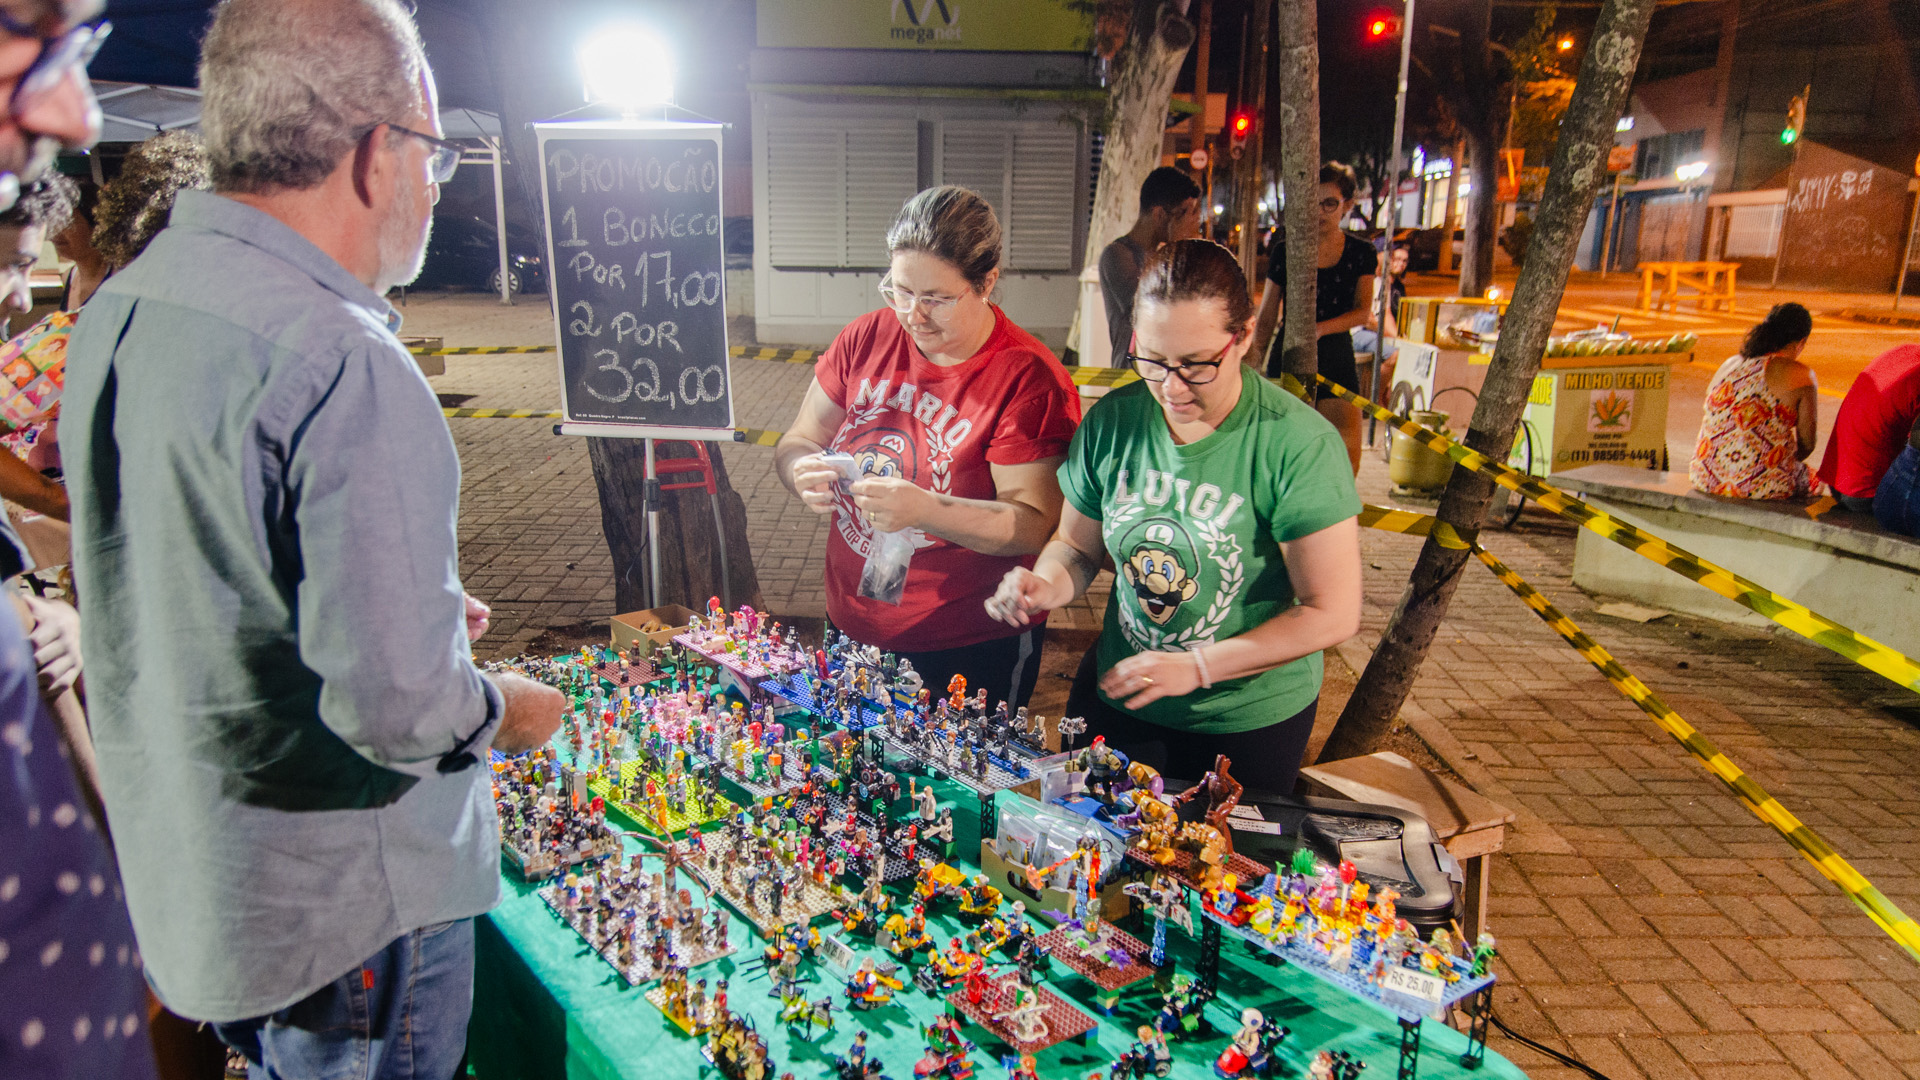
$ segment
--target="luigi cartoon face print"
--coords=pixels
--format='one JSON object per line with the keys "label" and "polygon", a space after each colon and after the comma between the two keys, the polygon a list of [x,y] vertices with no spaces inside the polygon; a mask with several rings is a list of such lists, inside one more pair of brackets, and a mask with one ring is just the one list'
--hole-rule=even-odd
{"label": "luigi cartoon face print", "polygon": [[1157,626],[1165,626],[1182,604],[1193,599],[1200,588],[1195,576],[1197,565],[1193,545],[1184,528],[1170,519],[1154,518],[1142,523],[1130,544],[1131,552],[1121,569],[1142,612]]}
{"label": "luigi cartoon face print", "polygon": [[1120,469],[1113,507],[1102,520],[1102,532],[1119,574],[1114,601],[1121,631],[1134,649],[1144,651],[1182,650],[1215,640],[1243,590],[1247,578],[1241,542],[1235,528],[1246,513],[1246,499],[1207,482],[1198,482],[1154,469],[1142,470],[1140,488],[1132,488],[1130,470]]}

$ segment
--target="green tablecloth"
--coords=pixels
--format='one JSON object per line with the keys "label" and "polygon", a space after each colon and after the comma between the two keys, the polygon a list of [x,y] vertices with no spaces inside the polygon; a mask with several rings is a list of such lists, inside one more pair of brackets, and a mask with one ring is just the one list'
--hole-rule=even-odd
{"label": "green tablecloth", "polygon": [[[699,1052],[702,1043],[684,1034],[643,998],[646,987],[629,987],[509,869],[504,868],[506,896],[499,908],[479,921],[475,1008],[469,1038],[472,1064],[482,1080],[593,1080],[718,1077]],[[1210,1079],[1212,1062],[1238,1027],[1239,1010],[1250,1004],[1293,1033],[1278,1050],[1277,1076],[1299,1077],[1320,1049],[1345,1050],[1368,1063],[1367,1076],[1379,1080],[1395,1075],[1401,1031],[1393,1015],[1288,967],[1269,964],[1230,937],[1223,945],[1218,997],[1205,1008],[1218,1034],[1204,1041],[1173,1045],[1175,1080]],[[909,1080],[925,1048],[919,1032],[945,1005],[908,985],[888,1007],[847,1013],[839,979],[821,964],[803,965],[817,973],[807,996],[835,998],[835,1031],[815,1031],[813,1041],[783,1027],[757,956],[762,942],[743,919],[733,916],[729,938],[741,951],[691,972],[694,978],[729,979],[729,1006],[750,1016],[767,1039],[773,1063],[768,1080],[790,1070],[799,1080],[832,1077],[832,1057],[844,1053],[857,1029],[867,1030],[870,1052],[884,1063],[890,1080]],[[1133,1041],[1134,1028],[1151,1021],[1161,1001],[1148,983],[1128,991],[1110,1018],[1092,1006],[1093,988],[1055,961],[1047,983],[1102,1022],[1085,1045],[1062,1043],[1038,1056],[1038,1071],[1043,1080],[1080,1080],[1105,1067]],[[1523,1077],[1524,1073],[1491,1051],[1478,1071],[1458,1066],[1467,1038],[1444,1024],[1423,1023],[1420,1077]],[[978,1080],[1000,1080],[998,1056],[1009,1052],[979,1028],[968,1027],[967,1037],[984,1040],[974,1059]],[[1177,969],[1191,974],[1199,945],[1172,928],[1168,952]],[[958,851],[978,851],[971,806],[964,795],[957,800]],[[937,904],[928,919],[937,946],[962,927],[949,905]]]}

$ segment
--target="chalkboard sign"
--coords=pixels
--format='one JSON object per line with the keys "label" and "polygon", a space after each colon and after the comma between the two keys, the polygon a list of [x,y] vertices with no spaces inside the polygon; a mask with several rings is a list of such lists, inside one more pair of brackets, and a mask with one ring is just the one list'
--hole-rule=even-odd
{"label": "chalkboard sign", "polygon": [[609,425],[633,428],[633,436],[731,438],[733,411],[726,338],[719,124],[642,121],[537,124],[550,270],[556,316],[563,417],[590,434],[624,434]]}

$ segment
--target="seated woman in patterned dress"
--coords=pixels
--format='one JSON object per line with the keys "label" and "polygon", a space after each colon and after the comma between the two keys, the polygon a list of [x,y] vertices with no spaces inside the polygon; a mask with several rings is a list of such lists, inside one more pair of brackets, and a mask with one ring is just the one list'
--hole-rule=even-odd
{"label": "seated woman in patterned dress", "polygon": [[1708,494],[1747,499],[1782,499],[1808,496],[1816,485],[1805,462],[1816,444],[1817,386],[1811,370],[1798,359],[1812,331],[1811,316],[1802,305],[1790,302],[1774,306],[1763,321],[1749,331],[1739,354],[1722,363],[1709,385],[1698,442],[1688,471],[1693,488]]}

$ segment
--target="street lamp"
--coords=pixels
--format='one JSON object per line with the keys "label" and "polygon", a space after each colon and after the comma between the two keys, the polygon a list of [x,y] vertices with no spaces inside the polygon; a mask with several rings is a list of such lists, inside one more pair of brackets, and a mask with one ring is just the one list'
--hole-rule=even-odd
{"label": "street lamp", "polygon": [[1680,165],[1676,168],[1674,173],[1676,180],[1685,185],[1697,180],[1704,176],[1708,169],[1708,163],[1704,161],[1696,161]]}
{"label": "street lamp", "polygon": [[584,81],[586,100],[614,105],[629,115],[644,107],[670,104],[673,97],[674,73],[671,53],[659,37],[639,26],[614,26],[597,31],[578,51],[577,58]]}

